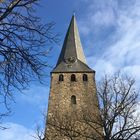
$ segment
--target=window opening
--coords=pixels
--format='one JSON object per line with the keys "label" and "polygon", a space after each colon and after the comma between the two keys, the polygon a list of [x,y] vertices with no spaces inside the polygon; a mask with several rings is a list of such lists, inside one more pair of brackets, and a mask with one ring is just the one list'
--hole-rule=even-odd
{"label": "window opening", "polygon": [[72,74],[71,77],[71,81],[75,82],[76,81],[76,77],[75,74]]}
{"label": "window opening", "polygon": [[85,74],[83,74],[83,81],[88,81],[88,76]]}
{"label": "window opening", "polygon": [[64,77],[61,73],[61,75],[59,75],[59,81],[64,81]]}
{"label": "window opening", "polygon": [[71,102],[72,104],[76,104],[76,97],[77,96],[73,95],[71,97]]}

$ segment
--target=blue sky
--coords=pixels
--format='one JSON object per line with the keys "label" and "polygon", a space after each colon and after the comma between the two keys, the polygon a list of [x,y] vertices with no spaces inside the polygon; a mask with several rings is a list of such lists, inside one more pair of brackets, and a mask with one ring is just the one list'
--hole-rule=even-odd
{"label": "blue sky", "polygon": [[[55,28],[55,32],[59,33],[61,38],[59,45],[52,45],[53,49],[49,54],[48,61],[50,65],[55,66],[58,57],[63,43],[64,37],[66,32],[72,15],[75,10],[77,22],[79,29],[84,51],[87,59],[88,65],[96,71],[96,80],[98,81],[103,74],[107,73],[111,74],[119,70],[129,74],[135,77],[139,86],[140,80],[140,27],[140,0],[58,0],[42,0],[41,6],[37,9],[38,15],[42,17],[42,21],[45,22],[54,21],[56,24]],[[7,126],[10,128],[4,131],[0,131],[0,140],[21,140],[21,136],[23,140],[34,140],[33,135],[34,135],[36,124],[43,124],[43,118],[42,113],[47,107],[48,102],[49,88],[50,79],[51,78],[47,77],[47,81],[43,86],[36,82],[31,84],[27,90],[23,91],[24,94],[15,93],[15,101],[17,102],[12,104],[13,114],[9,117],[3,120],[3,125]],[[47,76],[51,70],[50,68],[46,72]]]}

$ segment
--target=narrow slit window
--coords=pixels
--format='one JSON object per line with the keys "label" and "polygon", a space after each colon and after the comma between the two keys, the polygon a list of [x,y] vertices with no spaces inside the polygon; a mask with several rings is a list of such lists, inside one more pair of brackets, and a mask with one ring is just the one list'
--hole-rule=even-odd
{"label": "narrow slit window", "polygon": [[76,104],[76,97],[77,96],[73,95],[71,97],[71,104]]}
{"label": "narrow slit window", "polygon": [[64,77],[61,73],[61,75],[59,75],[59,81],[64,81]]}
{"label": "narrow slit window", "polygon": [[85,74],[83,74],[83,81],[88,81],[88,76]]}
{"label": "narrow slit window", "polygon": [[76,82],[76,78],[75,74],[72,74],[71,77],[71,81]]}

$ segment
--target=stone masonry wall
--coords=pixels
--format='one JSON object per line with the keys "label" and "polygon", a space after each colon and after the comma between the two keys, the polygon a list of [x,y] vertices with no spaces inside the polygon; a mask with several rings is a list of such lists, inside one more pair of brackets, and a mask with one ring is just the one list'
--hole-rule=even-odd
{"label": "stone masonry wall", "polygon": [[[99,116],[98,103],[96,92],[95,76],[94,73],[61,73],[64,77],[64,81],[59,81],[59,73],[52,73],[51,82],[50,95],[49,100],[48,113],[48,117],[47,122],[52,119],[51,118],[53,115],[57,121],[57,117],[56,112],[60,113],[59,114],[59,117],[62,118],[64,114],[70,114],[74,111],[76,111],[76,113],[82,116],[82,111],[85,109],[90,115],[95,116],[96,113],[98,117]],[[61,136],[56,138],[50,136],[50,140],[52,139],[57,140],[68,140],[68,139]],[[71,96],[74,95],[76,96],[76,105],[72,105],[71,100]],[[74,74],[76,75],[76,82],[72,82],[71,79],[71,75]],[[87,74],[88,78],[88,81],[83,81],[83,74]],[[53,132],[49,132],[49,127],[46,128],[46,132],[47,136],[49,133],[56,133],[55,131]],[[75,137],[75,140],[85,140],[84,138],[76,139]]]}

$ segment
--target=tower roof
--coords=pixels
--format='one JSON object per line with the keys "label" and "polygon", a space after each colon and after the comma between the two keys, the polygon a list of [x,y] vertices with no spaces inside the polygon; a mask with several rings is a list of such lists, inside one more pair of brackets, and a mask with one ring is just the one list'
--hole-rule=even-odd
{"label": "tower roof", "polygon": [[73,15],[67,32],[62,49],[57,63],[56,66],[52,72],[77,72],[82,71],[93,72],[93,70],[88,67],[86,61],[85,56],[83,51],[81,42],[80,38],[76,21],[75,16]]}

